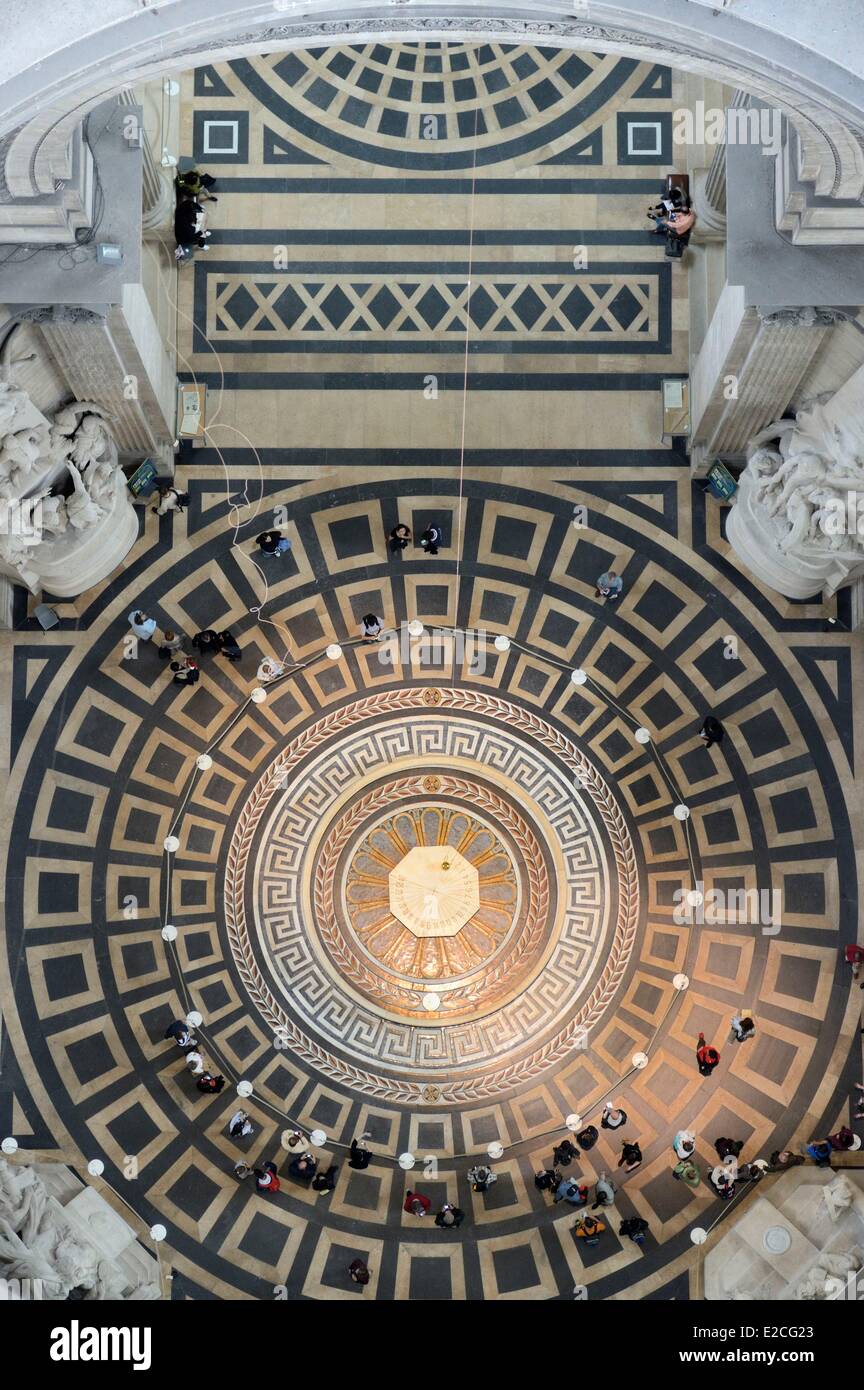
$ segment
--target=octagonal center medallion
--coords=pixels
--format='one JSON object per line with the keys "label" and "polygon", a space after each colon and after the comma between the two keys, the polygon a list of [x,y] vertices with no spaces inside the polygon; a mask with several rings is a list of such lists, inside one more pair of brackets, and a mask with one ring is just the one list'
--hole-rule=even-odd
{"label": "octagonal center medallion", "polygon": [[444,846],[419,846],[412,848],[389,874],[389,904],[393,916],[418,938],[456,936],[480,908],[479,878],[477,869],[452,847]]}

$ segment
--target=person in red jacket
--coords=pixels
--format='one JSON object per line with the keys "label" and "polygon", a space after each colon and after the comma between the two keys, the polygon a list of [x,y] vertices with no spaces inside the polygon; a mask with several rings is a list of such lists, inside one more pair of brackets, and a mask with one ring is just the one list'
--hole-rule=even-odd
{"label": "person in red jacket", "polygon": [[700,1074],[707,1076],[711,1074],[720,1061],[720,1053],[715,1047],[706,1043],[704,1035],[701,1031],[698,1038],[696,1055]]}
{"label": "person in red jacket", "polygon": [[417,1192],[413,1192],[409,1190],[406,1195],[403,1210],[408,1213],[420,1217],[426,1216],[431,1206],[431,1198]]}
{"label": "person in red jacket", "polygon": [[275,1163],[269,1161],[264,1163],[263,1168],[254,1170],[256,1182],[256,1189],[260,1192],[275,1194],[280,1190],[280,1184]]}

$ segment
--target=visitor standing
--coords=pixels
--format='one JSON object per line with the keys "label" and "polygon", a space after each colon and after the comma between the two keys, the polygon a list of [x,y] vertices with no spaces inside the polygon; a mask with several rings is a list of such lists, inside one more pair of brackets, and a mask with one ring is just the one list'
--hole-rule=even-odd
{"label": "visitor standing", "polygon": [[705,718],[699,731],[699,736],[704,742],[707,749],[716,744],[722,743],[725,733],[722,723],[714,716],[709,714]]}
{"label": "visitor standing", "polygon": [[443,533],[439,525],[432,523],[424,532],[421,537],[421,546],[428,555],[437,555],[439,546],[441,542]]}
{"label": "visitor standing", "polygon": [[704,1035],[701,1031],[698,1038],[696,1054],[698,1068],[701,1075],[710,1076],[720,1061],[720,1053],[714,1046],[706,1043]]}
{"label": "visitor standing", "polygon": [[393,528],[389,534],[389,548],[392,553],[396,553],[406,549],[411,540],[412,536],[411,528],[404,524],[400,523]]}
{"label": "visitor standing", "polygon": [[623,578],[614,571],[603,572],[597,580],[596,585],[595,597],[603,598],[605,602],[614,602],[619,598],[623,590]]}
{"label": "visitor standing", "polygon": [[731,1018],[731,1026],[735,1041],[741,1042],[755,1036],[755,1025],[753,1019],[748,1016],[742,1017],[736,1015]]}
{"label": "visitor standing", "polygon": [[155,619],[149,618],[143,611],[135,609],[128,616],[129,625],[134,635],[141,641],[149,641],[156,630],[157,624]]}
{"label": "visitor standing", "polygon": [[627,1115],[625,1111],[608,1103],[604,1108],[601,1118],[601,1127],[605,1129],[616,1129],[627,1124]]}
{"label": "visitor standing", "polygon": [[431,1200],[427,1195],[409,1190],[406,1194],[405,1200],[403,1206],[404,1211],[417,1217],[423,1217],[429,1212],[431,1205]]}

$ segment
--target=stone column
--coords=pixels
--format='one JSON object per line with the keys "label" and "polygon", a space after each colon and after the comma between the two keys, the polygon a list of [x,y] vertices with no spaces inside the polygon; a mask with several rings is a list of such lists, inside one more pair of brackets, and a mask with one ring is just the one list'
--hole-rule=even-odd
{"label": "stone column", "polygon": [[49,349],[74,398],[98,403],[111,418],[112,431],[119,451],[126,454],[163,454],[173,443],[174,393],[176,380],[141,286],[126,286],[122,305],[113,305],[101,312],[78,306],[37,309],[26,315],[38,322]]}
{"label": "stone column", "polygon": [[782,417],[837,315],[831,310],[813,308],[767,309],[745,304],[742,288],[726,285],[693,368],[691,379],[691,469],[701,477],[716,457],[743,458],[749,439],[767,424]]}
{"label": "stone column", "polygon": [[155,156],[146,132],[142,105],[133,91],[125,87],[118,97],[122,104],[137,111],[141,129],[143,162],[142,201],[142,230],[145,237],[147,233],[162,226],[167,222],[173,206],[172,170],[163,170],[161,163]]}

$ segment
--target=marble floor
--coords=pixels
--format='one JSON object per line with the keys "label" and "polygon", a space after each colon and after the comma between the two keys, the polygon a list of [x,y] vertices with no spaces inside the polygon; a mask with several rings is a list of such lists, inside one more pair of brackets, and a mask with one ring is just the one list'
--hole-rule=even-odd
{"label": "marble floor", "polygon": [[[857,933],[854,685],[861,680],[861,642],[842,629],[848,609],[781,600],[736,567],[724,537],[726,510],[691,482],[686,453],[660,441],[659,377],[686,372],[686,264],[671,266],[640,228],[665,168],[677,80],[667,71],[621,59],[506,47],[363,45],[199,70],[184,85],[186,146],[219,177],[211,249],[180,270],[178,341],[185,374],[209,385],[208,441],[178,459],[190,509],[161,518],[141,507],[141,534],[120,575],[59,609],[60,627],[38,636],[21,601],[11,644],[7,909],[0,1128],[29,1150],[82,1167],[94,1156],[143,1222],[163,1221],[176,1299],[306,1299],[540,1299],[696,1298],[703,1287],[689,1229],[719,1215],[705,1184],[694,1192],[672,1178],[674,1132],[693,1128],[705,1166],[721,1133],[745,1140],[744,1161],[850,1120],[849,1088],[860,1076],[859,1001],[839,952]],[[644,1246],[619,1237],[612,1219],[599,1247],[579,1248],[572,1216],[533,1187],[572,1113],[594,1122],[605,1099],[620,1099],[645,1162],[620,1182],[615,1215],[650,1221]],[[423,939],[387,917],[391,875],[413,849],[433,846],[458,854],[481,905],[469,924]],[[198,686],[174,688],[154,647],[124,643],[133,605],[181,632],[231,628],[243,651],[238,665],[205,656]],[[319,1195],[285,1176],[278,1196],[259,1196],[231,1173],[238,1156],[287,1165],[279,1136],[291,1124],[326,1134],[318,1156],[341,1165],[335,1192]],[[775,890],[780,930],[731,907],[713,921],[686,920],[676,906],[695,882],[722,893]],[[163,1030],[191,1008],[200,1011],[204,1056],[230,1083],[220,1097],[201,1097]],[[458,1231],[442,1230],[401,1210],[409,1187],[467,1212]],[[395,522],[444,530],[438,555],[387,549]],[[616,1172],[620,1136],[605,1133],[568,1172]],[[497,1140],[505,1148],[489,1193],[472,1193],[466,1171]],[[243,1078],[257,1132],[240,1146],[225,1135]],[[358,642],[360,617],[371,610],[401,635],[387,649]],[[256,560],[254,536],[275,522],[293,542],[289,556]],[[701,1079],[693,1055],[700,1029],[722,1049],[719,1068]],[[708,752],[695,735],[708,709],[724,721],[726,741]],[[348,1169],[346,1145],[364,1131],[375,1157],[365,1172]],[[609,567],[624,576],[620,602],[603,606],[594,585]],[[731,1013],[755,1016],[757,1037],[739,1047],[728,1041]],[[253,702],[265,656],[291,667]],[[345,1274],[358,1255],[373,1273],[364,1293]],[[436,644],[401,629],[411,619],[444,633]],[[438,117],[434,149],[421,123]]]}

